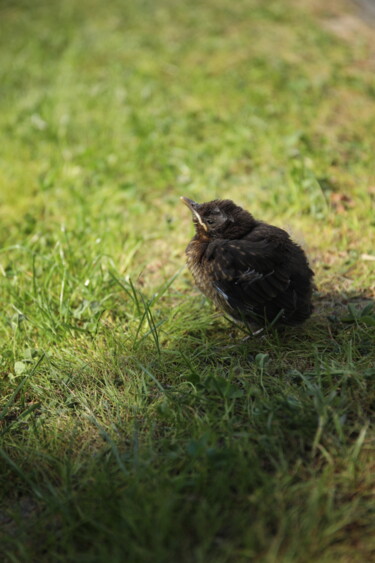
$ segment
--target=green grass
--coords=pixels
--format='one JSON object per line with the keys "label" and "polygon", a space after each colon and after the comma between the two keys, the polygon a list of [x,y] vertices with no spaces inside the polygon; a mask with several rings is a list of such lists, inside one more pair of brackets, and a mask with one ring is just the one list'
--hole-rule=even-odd
{"label": "green grass", "polygon": [[[3,561],[162,562],[368,562],[374,554],[374,434],[370,422],[374,404],[375,347],[374,274],[374,172],[375,95],[371,62],[371,30],[351,16],[347,4],[316,1],[207,0],[203,2],[93,0],[44,2],[4,1],[0,8],[0,205],[0,389],[0,552]],[[189,215],[179,201],[180,194],[201,200],[228,196],[263,219],[291,229],[308,250],[316,275],[315,314],[303,327],[248,340],[196,292],[184,265],[184,249],[193,232]],[[344,25],[355,20],[354,33]]]}

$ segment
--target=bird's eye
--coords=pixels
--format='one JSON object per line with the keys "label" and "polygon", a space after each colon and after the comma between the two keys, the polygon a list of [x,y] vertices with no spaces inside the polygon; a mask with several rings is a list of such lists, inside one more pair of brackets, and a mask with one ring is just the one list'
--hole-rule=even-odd
{"label": "bird's eye", "polygon": [[212,219],[206,219],[206,223],[209,225],[215,224],[213,223],[216,222]]}

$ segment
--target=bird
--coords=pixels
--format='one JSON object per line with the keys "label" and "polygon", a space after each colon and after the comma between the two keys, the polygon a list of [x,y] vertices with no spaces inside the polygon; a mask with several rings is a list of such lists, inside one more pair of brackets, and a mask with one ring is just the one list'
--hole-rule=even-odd
{"label": "bird", "polygon": [[181,197],[182,202],[191,210],[195,234],[186,248],[186,263],[199,290],[221,310],[235,321],[252,329],[264,330],[265,327],[286,325],[287,326],[299,325],[309,318],[312,313],[313,272],[303,249],[293,241],[285,230],[254,218],[252,214],[228,199],[218,199],[203,203],[198,203],[186,197]]}

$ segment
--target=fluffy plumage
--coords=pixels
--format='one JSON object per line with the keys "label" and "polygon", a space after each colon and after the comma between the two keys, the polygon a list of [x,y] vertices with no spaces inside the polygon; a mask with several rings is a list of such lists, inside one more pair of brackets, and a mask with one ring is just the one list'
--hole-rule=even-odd
{"label": "fluffy plumage", "polygon": [[221,309],[235,319],[251,326],[264,326],[270,323],[278,323],[286,325],[295,325],[304,322],[311,314],[313,309],[311,301],[313,272],[310,268],[305,254],[301,247],[291,240],[287,232],[279,228],[257,220],[248,212],[229,200],[218,200],[199,204],[185,197],[181,198],[191,211],[196,233],[186,249],[187,264],[199,289]]}

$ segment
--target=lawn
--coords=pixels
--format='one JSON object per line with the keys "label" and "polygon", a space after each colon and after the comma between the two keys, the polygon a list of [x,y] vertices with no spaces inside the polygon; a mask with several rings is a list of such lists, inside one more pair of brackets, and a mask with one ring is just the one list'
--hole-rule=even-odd
{"label": "lawn", "polygon": [[[285,563],[370,561],[375,551],[375,446],[371,420],[374,404],[375,348],[374,159],[375,107],[373,30],[359,16],[357,8],[343,0],[283,0],[127,1],[71,0],[6,0],[0,5],[0,343],[0,556],[4,562],[88,562]],[[196,290],[185,266],[184,250],[193,233],[190,215],[178,199],[182,194],[202,202],[219,197],[232,199],[260,218],[290,230],[307,251],[316,276],[315,313],[303,326],[244,340],[244,332],[221,316]]]}

